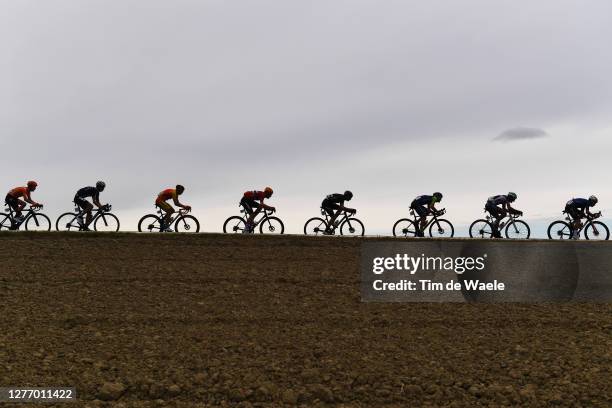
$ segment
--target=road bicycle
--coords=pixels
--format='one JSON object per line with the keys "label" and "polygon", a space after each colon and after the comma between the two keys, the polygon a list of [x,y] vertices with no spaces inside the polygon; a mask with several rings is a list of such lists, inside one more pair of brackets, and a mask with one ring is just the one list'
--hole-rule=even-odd
{"label": "road bicycle", "polygon": [[547,231],[549,239],[556,239],[560,240],[567,239],[578,239],[581,232],[584,232],[584,237],[588,240],[608,240],[610,235],[609,228],[602,222],[594,220],[602,215],[600,211],[592,217],[587,216],[587,222],[582,225],[578,230],[574,230],[572,218],[568,213],[564,221],[562,220],[555,221],[550,224]]}
{"label": "road bicycle", "polygon": [[56,231],[89,231],[89,226],[93,224],[93,230],[95,231],[114,232],[119,231],[120,225],[119,219],[114,214],[110,213],[112,206],[108,204],[96,209],[89,224],[85,225],[84,223],[85,211],[75,204],[75,212],[67,212],[59,216],[56,222]]}
{"label": "road bicycle", "polygon": [[139,220],[138,227],[138,232],[171,232],[167,229],[173,227],[173,232],[190,233],[198,233],[200,229],[199,221],[192,215],[187,214],[190,210],[182,208],[177,211],[175,215],[172,216],[167,224],[164,221],[165,214],[160,207],[156,206],[157,211],[157,215],[153,214],[148,214],[144,216]]}
{"label": "road bicycle", "polygon": [[23,224],[26,231],[51,231],[51,220],[44,214],[39,212],[42,208],[42,206],[38,207],[29,207],[24,215],[23,210],[21,218],[16,218],[13,209],[7,204],[4,205],[8,208],[8,214],[4,213],[0,213],[0,231],[13,230],[18,230]]}
{"label": "road bicycle", "polygon": [[454,237],[454,226],[449,220],[439,218],[437,217],[446,213],[445,209],[430,213],[427,222],[422,231],[420,231],[420,222],[419,217],[411,207],[410,213],[413,217],[413,220],[406,218],[400,219],[393,225],[393,235],[396,237],[416,237],[420,235],[423,236],[428,227],[429,237]]}
{"label": "road bicycle", "polygon": [[247,214],[245,209],[239,203],[240,211],[245,215],[239,216],[231,216],[223,223],[223,233],[254,233],[257,226],[259,226],[259,232],[269,234],[284,234],[284,224],[279,218],[271,215],[275,211],[264,209],[261,213],[262,216],[259,219],[255,218],[250,230],[247,230]]}
{"label": "road bicycle", "polygon": [[[518,219],[521,216],[517,214],[508,214],[507,216],[499,221],[498,231],[502,231],[505,226],[505,237],[511,239],[528,239],[530,236],[530,226],[525,222]],[[493,238],[494,225],[496,221],[494,217],[487,215],[485,219],[480,219],[473,222],[468,230],[471,238]],[[502,221],[506,218],[508,219],[506,222]]]}
{"label": "road bicycle", "polygon": [[335,235],[336,230],[339,229],[340,235],[347,236],[363,236],[365,232],[364,224],[358,219],[350,216],[356,213],[351,213],[345,210],[343,210],[341,215],[334,221],[333,226],[330,222],[330,216],[325,209],[321,208],[321,213],[325,218],[313,217],[306,222],[304,226],[304,234],[309,235]]}

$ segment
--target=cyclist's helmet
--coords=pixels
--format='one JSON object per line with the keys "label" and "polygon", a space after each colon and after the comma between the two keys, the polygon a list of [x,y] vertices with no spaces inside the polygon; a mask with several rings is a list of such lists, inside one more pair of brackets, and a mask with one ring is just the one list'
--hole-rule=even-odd
{"label": "cyclist's helmet", "polygon": [[347,190],[348,191],[345,191],[343,195],[344,195],[345,200],[351,200],[353,196],[353,193],[351,191]]}
{"label": "cyclist's helmet", "polygon": [[180,185],[177,184],[176,186],[176,190],[177,194],[182,194],[184,192],[185,188],[184,186]]}
{"label": "cyclist's helmet", "polygon": [[592,206],[596,204],[597,204],[598,200],[597,196],[591,195],[588,200],[589,200],[590,205]]}
{"label": "cyclist's helmet", "polygon": [[266,197],[271,197],[273,193],[273,189],[270,187],[266,187],[264,190],[264,195],[265,193]]}
{"label": "cyclist's helmet", "polygon": [[443,196],[443,194],[439,192],[434,192],[433,195],[437,200],[438,201],[442,200]]}
{"label": "cyclist's helmet", "polygon": [[28,181],[27,184],[28,189],[33,190],[35,190],[38,184],[36,181]]}
{"label": "cyclist's helmet", "polygon": [[96,189],[101,192],[102,191],[104,190],[106,185],[104,181],[97,181],[96,185]]}
{"label": "cyclist's helmet", "polygon": [[509,192],[507,195],[507,196],[511,202],[515,201],[517,198],[517,194],[513,192]]}

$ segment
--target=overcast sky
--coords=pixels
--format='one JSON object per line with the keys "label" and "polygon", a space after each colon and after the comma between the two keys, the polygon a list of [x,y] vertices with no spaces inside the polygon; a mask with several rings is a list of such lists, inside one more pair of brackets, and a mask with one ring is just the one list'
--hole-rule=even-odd
{"label": "overcast sky", "polygon": [[41,183],[33,198],[44,203],[50,216],[70,209],[75,189],[102,179],[108,183],[101,200],[111,202],[125,229],[135,229],[138,217],[151,210],[157,192],[180,182],[187,187],[183,200],[192,205],[205,231],[219,231],[225,218],[237,212],[237,204],[244,190],[272,186],[276,193],[271,201],[290,232],[301,232],[305,219],[316,215],[325,194],[352,189],[353,202],[369,233],[390,233],[394,220],[406,216],[409,203],[416,195],[442,191],[449,218],[460,226],[480,217],[487,196],[514,191],[520,196],[516,204],[535,225],[559,216],[565,202],[573,196],[599,195],[603,212],[612,210],[610,183],[612,136],[612,1],[378,1],[309,1],[65,0],[31,1],[0,0],[0,147],[3,153],[0,186],[6,190],[33,178]]}

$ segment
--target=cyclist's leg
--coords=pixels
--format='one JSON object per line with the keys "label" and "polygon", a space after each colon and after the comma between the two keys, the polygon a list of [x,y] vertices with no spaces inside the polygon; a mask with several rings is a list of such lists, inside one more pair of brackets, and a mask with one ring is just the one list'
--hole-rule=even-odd
{"label": "cyclist's leg", "polygon": [[27,203],[25,201],[15,198],[16,203],[17,203],[16,207],[13,208],[15,211],[17,217],[21,217],[22,215],[22,211],[25,207]]}
{"label": "cyclist's leg", "polygon": [[19,205],[18,200],[14,197],[10,195],[6,194],[8,195],[5,198],[5,202],[9,207],[11,209],[16,213],[18,209]]}
{"label": "cyclist's leg", "polygon": [[423,236],[424,235],[424,231],[427,221],[428,210],[425,206],[419,205],[417,205],[413,207],[414,211],[419,215],[419,230],[418,234],[419,236]]}
{"label": "cyclist's leg", "polygon": [[336,227],[334,225],[336,220],[342,212],[339,205],[335,203],[325,203],[327,204],[323,207],[325,210],[330,216],[328,228],[332,229]]}
{"label": "cyclist's leg", "polygon": [[[81,214],[86,214],[86,218],[84,224],[86,226],[87,226],[91,223],[92,217],[92,213],[93,205],[86,200],[81,198],[75,198],[75,202],[80,209]],[[81,220],[82,222],[82,216],[81,218],[80,216]]]}
{"label": "cyclist's leg", "polygon": [[493,230],[493,235],[498,238],[501,237],[501,234],[498,227],[503,213],[502,209],[495,205],[488,205],[488,203],[485,207],[485,210],[492,216],[493,220],[492,224]]}
{"label": "cyclist's leg", "polygon": [[163,202],[156,202],[156,205],[164,211],[165,213],[164,218],[163,216],[164,229],[167,229],[172,219],[173,214],[175,211],[173,207],[169,204],[166,202],[161,201]]}
{"label": "cyclist's leg", "polygon": [[[259,203],[255,200],[243,197],[240,202],[247,214],[247,227],[251,228],[254,224],[254,220],[256,216],[261,210]],[[255,207],[255,212],[254,210]]]}

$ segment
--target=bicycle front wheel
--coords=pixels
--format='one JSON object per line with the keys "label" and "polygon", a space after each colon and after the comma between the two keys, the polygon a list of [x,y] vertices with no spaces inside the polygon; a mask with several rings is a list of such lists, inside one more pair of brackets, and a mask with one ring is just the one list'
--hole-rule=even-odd
{"label": "bicycle front wheel", "polygon": [[109,213],[103,213],[95,220],[94,225],[94,230],[104,232],[115,232],[119,231],[120,225],[119,219],[113,214]]}
{"label": "bicycle front wheel", "polygon": [[27,220],[25,224],[25,229],[28,231],[51,231],[51,222],[49,218],[45,214],[39,213],[33,213]]}
{"label": "bicycle front wheel", "polygon": [[10,216],[4,213],[0,214],[0,231],[7,231],[12,229],[12,224]]}
{"label": "bicycle front wheel", "polygon": [[80,231],[80,226],[79,226],[76,218],[78,214],[68,212],[59,216],[56,222],[56,231]]}
{"label": "bicycle front wheel", "polygon": [[454,228],[451,222],[447,220],[443,219],[439,219],[435,221],[430,225],[429,232],[430,237],[437,238],[445,238],[443,237],[449,238],[454,236]]}
{"label": "bicycle front wheel", "polygon": [[417,229],[415,225],[412,220],[408,219],[400,219],[394,224],[393,229],[393,235],[396,237],[417,237]]}
{"label": "bicycle front wheel", "polygon": [[194,216],[190,215],[183,215],[176,220],[175,225],[175,231],[183,233],[198,233],[200,229],[200,225],[198,220]]}
{"label": "bicycle front wheel", "polygon": [[592,221],[585,226],[584,231],[585,236],[587,240],[608,240],[610,235],[608,227],[603,223],[599,221]]}
{"label": "bicycle front wheel", "polygon": [[563,221],[555,221],[549,225],[547,232],[549,239],[560,240],[571,239],[573,234],[572,227],[567,223]]}
{"label": "bicycle front wheel", "polygon": [[529,239],[530,235],[530,229],[529,225],[525,222],[521,220],[513,220],[515,221],[510,223],[506,226],[505,233],[506,238],[513,239]]}
{"label": "bicycle front wheel", "polygon": [[261,221],[260,226],[260,233],[273,234],[284,234],[284,224],[279,218],[275,217],[268,217]]}
{"label": "bicycle front wheel", "polygon": [[364,224],[359,220],[355,218],[347,218],[340,226],[340,234],[350,236],[363,236],[365,232]]}
{"label": "bicycle front wheel", "polygon": [[470,227],[469,232],[471,238],[479,238],[484,239],[491,238],[493,234],[493,229],[490,223],[487,220],[481,219],[473,222]]}
{"label": "bicycle front wheel", "polygon": [[246,228],[246,221],[242,217],[238,216],[233,216],[228,218],[225,222],[223,226],[223,233],[242,233]]}
{"label": "bicycle front wheel", "polygon": [[305,223],[304,228],[304,235],[323,235],[328,227],[326,221],[321,218],[315,217],[310,219]]}
{"label": "bicycle front wheel", "polygon": [[161,220],[158,216],[151,214],[143,216],[140,220],[138,224],[138,232],[161,232]]}

